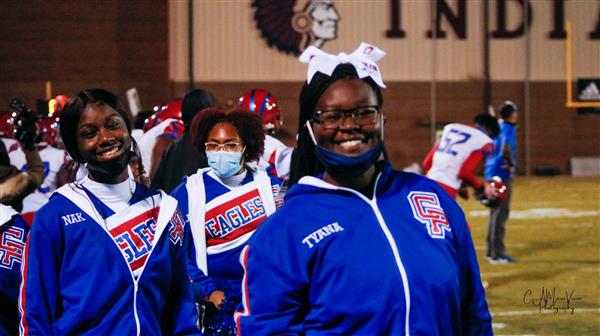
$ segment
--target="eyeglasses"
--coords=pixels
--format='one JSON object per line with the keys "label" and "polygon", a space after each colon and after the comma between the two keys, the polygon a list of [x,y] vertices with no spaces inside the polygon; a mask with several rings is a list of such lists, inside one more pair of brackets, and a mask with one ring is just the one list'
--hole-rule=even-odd
{"label": "eyeglasses", "polygon": [[323,128],[328,129],[338,128],[342,123],[345,118],[351,116],[355,123],[361,126],[368,126],[376,123],[379,110],[378,106],[360,106],[355,108],[346,110],[336,109],[317,111],[313,117],[313,121],[320,124]]}
{"label": "eyeglasses", "polygon": [[231,141],[233,142],[228,142],[221,144],[214,142],[206,142],[205,145],[206,151],[210,152],[214,152],[218,151],[223,150],[227,152],[234,152],[238,151],[243,147],[243,143],[241,142],[235,142]]}

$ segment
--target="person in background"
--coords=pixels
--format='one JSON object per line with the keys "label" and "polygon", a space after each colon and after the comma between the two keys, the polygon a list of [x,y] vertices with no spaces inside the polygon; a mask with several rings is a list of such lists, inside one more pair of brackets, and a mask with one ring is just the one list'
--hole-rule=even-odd
{"label": "person in background", "polygon": [[26,239],[30,229],[29,225],[25,222],[20,214],[11,207],[0,203],[0,335],[17,335],[19,332],[18,325],[19,327],[18,297],[21,280],[21,269]]}
{"label": "person in background", "polygon": [[256,164],[264,150],[264,134],[260,120],[257,115],[238,107],[227,111],[213,108],[206,109],[194,117],[191,127],[191,135],[199,149],[206,154],[209,167],[200,170],[183,181],[171,194],[177,199],[184,216],[190,221],[186,228],[186,241],[188,245],[188,273],[191,279],[196,300],[207,308],[203,323],[205,335],[237,335],[233,315],[234,310],[241,301],[241,285],[243,270],[238,260],[241,249],[261,223],[275,211],[277,198],[282,181],[274,176],[270,175]]}
{"label": "person in background", "polygon": [[506,223],[509,217],[510,209],[510,202],[512,194],[512,183],[516,169],[517,137],[516,129],[518,117],[518,107],[511,101],[505,101],[499,110],[500,120],[500,132],[494,143],[495,147],[494,151],[486,160],[484,174],[486,179],[490,179],[495,176],[500,177],[507,188],[507,194],[506,198],[499,206],[490,209],[490,216],[488,224],[487,237],[487,251],[486,256],[491,263],[514,263],[518,261],[505,253],[505,248],[504,239],[506,228]]}
{"label": "person in background", "polygon": [[265,133],[265,149],[259,161],[259,165],[268,171],[284,180],[288,178],[293,147],[288,146],[275,137],[280,133],[283,122],[281,115],[281,110],[275,97],[269,91],[262,89],[253,89],[243,94],[239,99],[239,105],[258,115],[261,119]]}
{"label": "person in background", "polygon": [[35,133],[27,132],[32,135],[22,141],[16,142],[17,148],[21,148],[28,168],[27,171],[22,172],[15,166],[11,164],[10,157],[4,144],[4,142],[0,142],[0,203],[10,206],[18,212],[22,211],[23,207],[23,200],[32,193],[44,182],[44,166],[34,142]]}
{"label": "person in background", "polygon": [[20,331],[23,335],[82,334],[172,335],[177,334],[201,334],[196,326],[197,316],[187,276],[184,243],[185,221],[178,209],[176,200],[160,191],[149,189],[131,179],[128,166],[132,152],[138,151],[131,137],[131,125],[124,108],[115,95],[103,89],[88,89],[80,92],[70,98],[61,115],[60,130],[66,150],[76,163],[86,165],[87,176],[77,182],[65,184],[55,192],[48,203],[40,209],[35,217],[26,247],[19,304],[21,315]]}
{"label": "person in background", "polygon": [[493,150],[493,139],[497,137],[499,132],[499,127],[496,119],[489,114],[483,113],[475,116],[472,126],[456,123],[449,124],[444,127],[441,138],[430,151],[425,158],[422,165],[427,177],[433,179],[455,199],[458,193],[461,197],[468,198],[467,185],[473,188],[477,195],[486,196],[486,182],[480,181],[475,175],[475,170],[485,157],[491,154]]}
{"label": "person in background", "polygon": [[215,107],[215,100],[209,91],[201,89],[194,89],[187,92],[183,97],[181,117],[185,128],[183,135],[179,137],[166,149],[152,178],[151,184],[152,188],[162,189],[169,193],[182,181],[183,177],[192,175],[199,169],[209,166],[206,160],[205,153],[201,152],[193,143],[190,128],[192,120],[196,114],[206,108]]}
{"label": "person in background", "polygon": [[159,164],[164,151],[179,137],[184,133],[184,125],[182,121],[182,99],[177,98],[159,108],[157,112],[145,120],[144,133],[140,138],[139,143],[141,154],[141,159],[149,169],[147,172],[151,180]]}
{"label": "person in background", "polygon": [[259,227],[242,252],[240,259],[245,269],[242,305],[234,315],[241,335],[296,334],[385,335],[492,335],[492,327],[471,236],[460,207],[438,184],[422,176],[393,170],[384,151],[384,120],[381,87],[385,87],[376,61],[385,55],[378,47],[364,43],[351,54],[329,55],[311,46],[300,56],[300,61],[309,64],[308,76],[300,94],[299,137],[291,168],[291,186],[282,206]]}
{"label": "person in background", "polygon": [[[54,114],[46,116],[38,121],[38,129],[41,131],[36,140],[36,147],[39,153],[44,169],[44,180],[42,184],[23,200],[23,208],[21,212],[23,217],[27,223],[31,225],[36,211],[49,201],[50,196],[58,187],[62,186],[65,182],[63,177],[67,174],[65,167],[68,157],[65,150],[59,147],[61,143],[58,128],[58,123],[60,110],[55,110]],[[26,173],[29,168],[24,151],[19,147],[8,153],[11,163]]]}

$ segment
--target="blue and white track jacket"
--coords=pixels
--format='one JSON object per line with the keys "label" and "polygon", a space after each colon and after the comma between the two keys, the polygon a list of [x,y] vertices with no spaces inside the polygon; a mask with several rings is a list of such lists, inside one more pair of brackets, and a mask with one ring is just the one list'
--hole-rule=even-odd
{"label": "blue and white track jacket", "polygon": [[[162,192],[148,189],[138,184],[127,209],[115,213],[85,189],[69,184],[57,190],[46,205],[41,208],[36,215],[26,247],[23,277],[24,281],[20,294],[21,334],[60,335],[72,334],[85,335],[127,335],[200,334],[196,327],[197,314],[186,274],[185,254],[183,239],[185,221],[178,210],[176,200]],[[109,231],[106,222],[116,221],[123,222]],[[131,270],[141,270],[140,276],[136,278]]]}
{"label": "blue and white track jacket", "polygon": [[192,281],[200,286],[197,296],[207,297],[215,290],[220,289],[215,280],[231,281],[239,288],[243,275],[243,269],[239,263],[239,255],[244,245],[264,219],[275,211],[276,207],[275,199],[280,191],[281,180],[262,169],[248,169],[240,187],[232,188],[224,185],[211,168],[203,168],[183,181],[171,194],[179,201],[179,207],[189,224],[186,228],[186,243],[188,247],[188,273]]}
{"label": "blue and white track jacket", "polygon": [[314,177],[305,177],[289,191],[282,207],[259,227],[243,251],[240,259],[246,270],[243,285],[243,302],[235,316],[241,335],[292,334],[320,335],[325,334],[358,335],[492,335],[491,322],[471,236],[461,209],[435,182],[418,175],[394,171],[387,164],[377,178],[373,200],[353,190],[334,186]]}
{"label": "blue and white track jacket", "polygon": [[21,281],[21,268],[25,245],[26,238],[29,232],[30,228],[19,213],[9,206],[0,203],[0,335],[14,335],[18,333],[19,316],[17,305],[19,288]]}

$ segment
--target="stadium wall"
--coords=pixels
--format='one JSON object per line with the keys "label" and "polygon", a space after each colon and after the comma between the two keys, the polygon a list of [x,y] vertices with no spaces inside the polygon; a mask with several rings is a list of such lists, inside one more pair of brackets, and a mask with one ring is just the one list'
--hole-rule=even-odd
{"label": "stadium wall", "polygon": [[[536,82],[531,84],[530,106],[531,114],[530,152],[532,172],[539,166],[555,166],[564,174],[570,173],[569,159],[574,156],[600,156],[600,115],[584,114],[577,114],[575,110],[564,108],[565,95],[564,82]],[[387,148],[391,155],[395,167],[402,168],[414,162],[421,162],[431,146],[429,122],[430,112],[430,84],[422,82],[387,82],[388,88],[384,90],[384,112],[387,120],[385,137]],[[241,93],[250,89],[260,87],[269,89],[277,98],[282,110],[286,133],[285,142],[293,144],[297,126],[298,96],[302,83],[298,82],[197,82],[195,86],[204,88],[214,92],[221,105],[225,106],[235,104]],[[437,120],[440,125],[450,122],[469,123],[475,114],[483,111],[482,97],[483,87],[481,82],[442,82],[437,84]],[[522,106],[524,102],[523,91],[523,83],[513,82],[493,82],[495,107],[509,97],[518,105]],[[518,158],[520,175],[526,173],[523,163],[525,159],[524,115],[520,113],[518,138],[519,147]],[[187,84],[174,84],[174,92],[185,92]]]}
{"label": "stadium wall", "polygon": [[[69,2],[30,0],[2,2],[0,13],[0,103],[6,106],[12,97],[19,97],[30,103],[46,95],[46,81],[52,82],[52,94],[71,94],[84,88],[103,87],[116,92],[124,99],[126,89],[138,87],[143,107],[147,108],[184,93],[189,87],[187,1],[104,1],[96,0]],[[428,1],[333,1],[340,18],[336,39],[325,42],[321,48],[329,52],[351,51],[363,40],[372,42],[389,53],[380,63],[388,89],[384,92],[387,121],[386,141],[397,168],[421,161],[431,144],[429,121],[432,107],[431,83],[436,82],[435,102],[438,125],[453,121],[468,123],[475,114],[484,110],[481,1],[459,1],[447,0],[443,2],[457,14],[459,4],[465,3],[466,38],[460,39],[445,16],[441,21],[441,28],[447,35],[434,43],[425,34],[430,28]],[[548,1],[532,1],[531,46],[528,54],[525,36],[491,39],[491,80],[492,102],[495,107],[507,98],[525,107],[525,81],[530,80],[529,108],[530,174],[537,166],[554,165],[564,174],[570,171],[569,158],[575,156],[600,156],[600,115],[584,115],[565,107],[564,56],[564,39],[548,37],[555,28],[555,4],[564,4],[563,17],[575,23],[573,30],[575,62],[573,68],[575,77],[600,77],[600,41],[590,36],[599,29],[600,2],[596,1]],[[243,91],[256,87],[265,87],[273,92],[283,107],[288,143],[292,143],[296,128],[297,96],[307,69],[295,57],[268,46],[254,20],[253,1],[194,1],[194,58],[194,83],[214,92],[222,105],[233,104]],[[506,0],[506,27],[513,30],[521,20],[519,0]],[[389,37],[392,2],[399,4],[403,38]],[[525,162],[525,117],[521,112],[519,131],[519,162]],[[498,1],[490,1],[490,30],[497,30],[496,15]],[[528,76],[526,65],[528,58],[531,65]],[[523,163],[519,173],[525,173]]]}
{"label": "stadium wall", "polygon": [[51,94],[72,94],[85,88],[102,87],[117,93],[125,100],[125,90],[136,86],[140,92],[142,104],[148,106],[169,99],[171,93],[168,78],[168,3],[164,1],[105,1],[101,0],[63,1],[26,0],[22,1],[3,1],[0,6],[0,111],[8,110],[8,104],[11,98],[18,97],[34,107],[35,99],[46,99],[46,82],[51,81]]}

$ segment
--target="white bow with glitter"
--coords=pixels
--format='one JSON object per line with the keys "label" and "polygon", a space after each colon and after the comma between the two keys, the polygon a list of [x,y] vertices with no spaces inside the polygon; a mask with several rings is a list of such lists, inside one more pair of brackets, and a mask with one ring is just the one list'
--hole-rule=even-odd
{"label": "white bow with glitter", "polygon": [[314,75],[318,71],[330,77],[334,70],[340,63],[351,63],[355,68],[359,78],[371,77],[379,86],[385,88],[378,65],[375,63],[380,59],[384,57],[386,53],[380,49],[367,43],[362,42],[356,50],[349,54],[341,52],[337,55],[331,55],[313,46],[308,47],[300,56],[299,61],[308,64],[307,83],[310,83]]}

